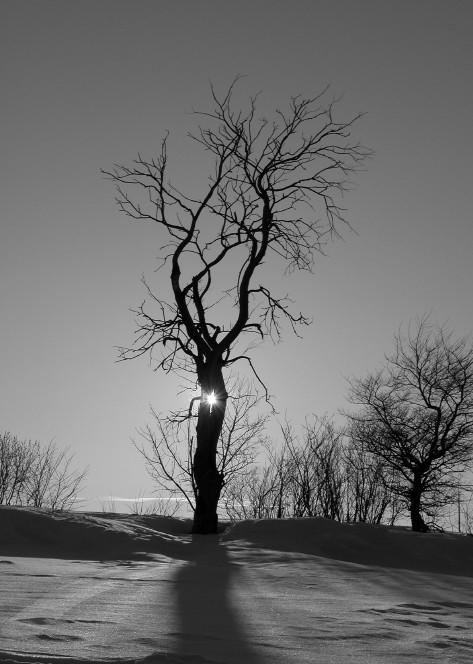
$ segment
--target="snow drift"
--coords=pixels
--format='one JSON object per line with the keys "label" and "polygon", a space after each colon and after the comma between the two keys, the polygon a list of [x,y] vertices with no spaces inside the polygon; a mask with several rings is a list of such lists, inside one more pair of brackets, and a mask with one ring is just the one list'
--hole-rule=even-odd
{"label": "snow drift", "polygon": [[[269,550],[299,553],[364,565],[400,568],[437,573],[473,576],[473,536],[445,533],[413,533],[409,527],[377,525],[362,523],[342,523],[319,517],[314,518],[246,520],[229,526],[218,539],[225,544],[236,544]],[[153,515],[131,515],[112,513],[53,512],[42,509],[2,506],[0,510],[0,555],[94,559],[101,558],[122,559],[146,553],[167,554],[176,557],[183,555],[183,542],[191,541],[191,520]],[[204,536],[193,536],[196,542]],[[217,539],[209,535],[208,540]]]}
{"label": "snow drift", "polygon": [[222,540],[226,542],[240,540],[268,549],[302,553],[359,564],[408,569],[439,573],[473,576],[473,537],[456,534],[440,533],[415,533],[408,527],[377,525],[362,523],[341,523],[327,519],[317,517],[313,518],[245,521],[234,525],[223,535]]}
{"label": "snow drift", "polygon": [[418,664],[470,664],[473,659],[473,538],[461,535],[412,533],[408,528],[339,523],[320,518],[244,521],[230,526],[219,536],[191,536],[191,520],[155,516],[91,513],[55,513],[32,508],[0,507],[0,663],[5,664],[106,664],[396,664],[400,661]]}

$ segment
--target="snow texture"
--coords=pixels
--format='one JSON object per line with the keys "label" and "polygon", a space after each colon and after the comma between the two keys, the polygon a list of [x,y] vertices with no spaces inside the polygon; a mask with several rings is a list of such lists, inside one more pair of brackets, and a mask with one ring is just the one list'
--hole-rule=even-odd
{"label": "snow texture", "polygon": [[320,518],[245,521],[229,527],[217,536],[191,536],[189,520],[164,517],[93,513],[54,513],[32,508],[0,507],[0,663],[56,664],[134,662],[145,664],[336,664],[433,663],[470,664],[473,660],[473,537],[450,534],[417,534],[407,528],[339,523]]}

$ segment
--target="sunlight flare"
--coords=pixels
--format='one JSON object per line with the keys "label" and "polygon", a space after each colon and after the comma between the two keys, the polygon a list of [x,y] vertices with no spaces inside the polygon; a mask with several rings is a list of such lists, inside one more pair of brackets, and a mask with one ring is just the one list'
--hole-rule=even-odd
{"label": "sunlight flare", "polygon": [[211,393],[207,395],[207,401],[211,408],[216,404],[217,400],[217,398],[214,391],[211,392]]}

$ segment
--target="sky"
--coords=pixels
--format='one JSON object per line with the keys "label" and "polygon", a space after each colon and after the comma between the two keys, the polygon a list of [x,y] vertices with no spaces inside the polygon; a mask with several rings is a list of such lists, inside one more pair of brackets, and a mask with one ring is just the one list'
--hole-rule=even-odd
{"label": "sky", "polygon": [[186,405],[177,378],[152,371],[145,359],[117,363],[117,347],[131,343],[135,326],[130,310],[143,300],[142,274],[158,284],[164,273],[154,274],[163,238],[151,224],[133,222],[117,211],[113,186],[99,172],[117,163],[129,163],[139,152],[151,157],[159,152],[162,137],[169,130],[169,155],[176,181],[184,189],[201,177],[199,155],[185,135],[197,125],[191,109],[209,107],[209,81],[223,91],[238,73],[245,75],[238,90],[242,100],[261,90],[261,105],[267,115],[297,94],[312,96],[329,84],[342,97],[338,111],[344,118],[366,111],[352,135],[376,152],[344,202],[355,233],[348,231],[316,261],[315,276],[273,277],[295,301],[295,306],[314,320],[301,341],[287,330],[283,343],[258,348],[254,360],[280,415],[298,424],[309,414],[335,413],[346,405],[346,376],[361,376],[380,365],[398,327],[427,312],[461,336],[473,330],[471,246],[473,239],[471,204],[473,91],[471,81],[473,7],[470,2],[346,0],[284,2],[280,0],[174,2],[108,0],[79,2],[3,0],[0,9],[1,144],[0,201],[0,430],[70,448],[78,467],[91,466],[82,496],[92,505],[94,498],[152,496],[153,485],[130,439],[151,419],[150,407],[159,412]]}

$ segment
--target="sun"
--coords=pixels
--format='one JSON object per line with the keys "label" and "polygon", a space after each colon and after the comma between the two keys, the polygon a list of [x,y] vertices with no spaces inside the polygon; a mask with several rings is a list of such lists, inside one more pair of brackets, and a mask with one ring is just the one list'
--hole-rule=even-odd
{"label": "sun", "polygon": [[207,401],[208,403],[211,407],[216,404],[217,400],[214,390],[211,393],[207,395]]}

